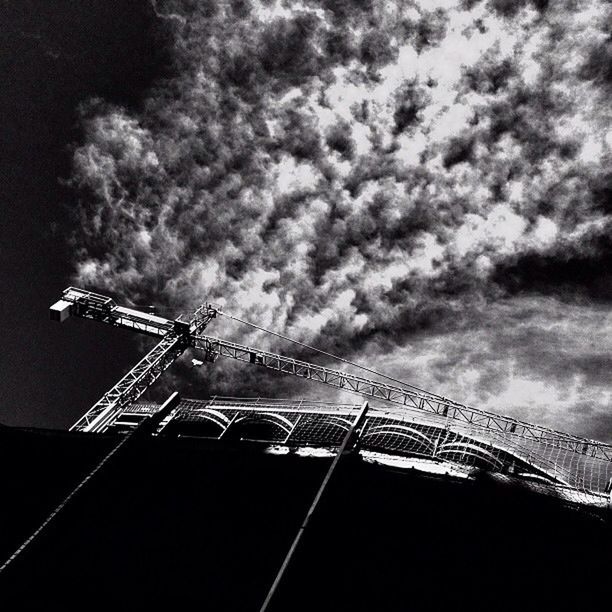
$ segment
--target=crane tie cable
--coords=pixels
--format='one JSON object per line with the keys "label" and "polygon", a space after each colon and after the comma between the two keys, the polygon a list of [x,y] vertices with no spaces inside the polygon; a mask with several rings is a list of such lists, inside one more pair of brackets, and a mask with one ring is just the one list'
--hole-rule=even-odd
{"label": "crane tie cable", "polygon": [[384,374],[360,364],[333,354],[305,343],[301,342],[279,333],[270,330],[220,310],[216,309],[219,314],[251,327],[259,330],[308,349],[327,356],[375,375],[386,379],[401,385],[404,387],[426,394],[429,398],[433,398],[447,402],[454,403],[446,397],[432,393],[426,390]]}
{"label": "crane tie cable", "polygon": [[[215,311],[219,314],[243,324],[259,330],[305,348],[360,369],[380,377],[391,381],[424,394],[429,397],[451,403],[456,403],[448,398],[431,392],[409,383],[400,380],[377,371],[360,364],[323,350],[313,346],[296,340],[235,316],[216,307]],[[158,310],[168,311],[173,309],[167,308],[155,309]],[[145,306],[135,306],[135,308],[148,308]]]}

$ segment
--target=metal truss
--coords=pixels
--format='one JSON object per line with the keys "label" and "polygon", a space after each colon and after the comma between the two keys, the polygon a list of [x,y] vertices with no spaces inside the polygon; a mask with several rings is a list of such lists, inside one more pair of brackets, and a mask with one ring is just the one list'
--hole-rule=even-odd
{"label": "metal truss", "polygon": [[[373,411],[364,418],[359,434],[360,449],[404,456],[421,457],[443,461],[452,461],[463,465],[485,467],[490,470],[508,473],[522,471],[542,475],[557,483],[573,485],[574,478],[566,476],[562,466],[548,462],[542,457],[536,463],[532,461],[528,449],[516,448],[503,437],[495,444],[478,436],[479,428],[457,423],[448,428],[445,418],[437,417],[417,423],[408,419],[406,413],[390,414]],[[244,401],[238,402],[231,399],[217,398],[210,400],[182,400],[169,427],[174,435],[197,435],[198,427],[207,422],[212,426],[204,437],[216,436],[219,440],[237,427],[246,439],[298,447],[311,446],[323,448],[337,447],[351,428],[358,406],[342,406],[335,410],[315,405],[284,405],[267,400]],[[249,428],[258,423],[271,425],[263,439],[249,437]],[[128,412],[141,409],[139,405],[128,408]]]}
{"label": "metal truss", "polygon": [[117,383],[98,400],[71,428],[71,430],[90,432],[100,432],[129,405],[137,400],[162,374],[184,350],[185,346],[182,338],[174,333],[169,333],[134,367]]}
{"label": "metal truss", "polygon": [[106,296],[71,287],[63,292],[62,298],[51,310],[57,312],[68,307],[71,315],[77,316],[163,338],[161,342],[87,413],[71,428],[86,431],[102,431],[123,408],[137,399],[188,346],[204,350],[208,361],[213,361],[220,355],[325,384],[335,388],[433,414],[481,428],[493,434],[504,435],[517,439],[530,440],[556,448],[570,451],[590,457],[612,461],[612,445],[601,443],[464,405],[435,394],[375,381],[351,374],[200,334],[217,314],[217,310],[208,304],[199,308],[188,323],[180,319],[172,320],[116,305],[112,299]]}
{"label": "metal truss", "polygon": [[201,332],[216,314],[215,310],[205,305],[198,309],[189,323],[178,319],[174,321],[118,306],[108,297],[74,288],[69,288],[63,292],[63,301],[70,304],[71,314],[81,317],[106,323],[118,327],[127,328],[152,336],[162,337],[161,341],[117,383],[108,391],[72,426],[71,430],[90,432],[101,432],[119,416],[126,407],[137,400],[161,375],[190,344],[191,335]]}
{"label": "metal truss", "polygon": [[437,396],[420,393],[413,390],[377,382],[351,374],[331,369],[207,336],[198,336],[193,339],[193,346],[204,350],[209,360],[214,360],[218,355],[262,366],[270,369],[326,384],[339,389],[432,413],[495,432],[509,434],[590,456],[612,460],[612,446],[514,419],[473,408]]}
{"label": "metal truss", "polygon": [[[419,469],[439,474],[453,474],[461,478],[472,477],[483,471],[516,482],[532,490],[551,494],[571,502],[603,507],[611,503],[612,462],[503,433],[492,434],[489,430],[457,421],[451,421],[439,415],[422,413],[412,409],[389,411],[371,409],[364,418],[355,442],[360,456],[398,467]],[[285,400],[262,398],[215,398],[207,400],[183,399],[157,430],[157,434],[234,441],[242,440],[267,446],[270,452],[282,454],[293,452],[334,454],[350,429],[359,408],[357,404],[332,404],[309,400]],[[127,407],[120,420],[115,421],[112,428],[124,432],[135,428],[149,415],[155,414],[159,407],[152,404],[134,404]]]}

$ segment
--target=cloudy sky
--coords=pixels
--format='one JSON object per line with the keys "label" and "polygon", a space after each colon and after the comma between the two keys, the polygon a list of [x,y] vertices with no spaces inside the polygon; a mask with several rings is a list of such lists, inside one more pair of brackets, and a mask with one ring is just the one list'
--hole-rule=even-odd
{"label": "cloudy sky", "polygon": [[[76,97],[72,108],[78,131],[71,141],[63,183],[70,206],[58,223],[67,255],[64,276],[68,282],[114,295],[125,304],[156,304],[162,313],[186,312],[205,299],[221,304],[228,312],[465,403],[593,437],[612,440],[610,369],[611,160],[612,156],[610,2],[582,0],[429,0],[241,1],[160,1],[147,4],[146,17],[160,65],[138,86],[135,100],[98,90]],[[326,393],[225,363],[197,371],[182,363],[168,379],[195,394]],[[209,328],[212,334],[322,362],[321,358],[258,332],[220,320]],[[134,74],[147,56],[143,52],[133,54]]]}

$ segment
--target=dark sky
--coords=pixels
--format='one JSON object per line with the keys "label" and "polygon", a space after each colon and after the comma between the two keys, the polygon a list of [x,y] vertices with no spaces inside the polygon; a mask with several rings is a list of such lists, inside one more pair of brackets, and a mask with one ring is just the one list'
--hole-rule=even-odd
{"label": "dark sky", "polygon": [[[320,0],[161,0],[157,2],[1,2],[0,63],[0,190],[3,208],[0,247],[2,281],[0,422],[63,427],[73,422],[141,353],[129,334],[80,321],[55,326],[47,320],[47,307],[72,283],[115,296],[119,302],[188,310],[206,298],[245,318],[466,403],[589,436],[612,439],[609,374],[612,347],[610,301],[612,120],[610,110],[610,3],[597,0],[516,0],[366,0],[355,2]],[[262,376],[259,370],[220,364],[192,371],[182,362],[166,380],[194,394],[303,394],[304,390]],[[215,322],[214,333],[284,352],[288,349],[269,336]]]}
{"label": "dark sky", "polygon": [[156,21],[148,3],[107,0],[73,2],[69,0],[0,2],[0,275],[2,291],[0,302],[0,423],[53,427],[66,427],[108,388],[139,353],[128,334],[74,320],[64,327],[48,321],[48,308],[69,283],[73,267],[71,250],[66,238],[73,225],[68,212],[74,207],[76,195],[61,185],[60,179],[70,177],[71,144],[80,140],[77,106],[94,95],[133,108],[139,107],[144,89],[164,70],[163,44],[155,30]]}

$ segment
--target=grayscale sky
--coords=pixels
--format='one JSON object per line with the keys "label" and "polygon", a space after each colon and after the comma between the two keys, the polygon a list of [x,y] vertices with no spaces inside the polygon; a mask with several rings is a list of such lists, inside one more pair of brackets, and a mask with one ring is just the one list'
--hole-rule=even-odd
{"label": "grayscale sky", "polygon": [[[602,1],[488,0],[343,0],[187,2],[177,1],[138,3],[24,3],[28,10],[0,3],[11,27],[1,35],[2,123],[2,235],[2,323],[6,349],[1,361],[0,418],[4,423],[67,426],[126,369],[145,347],[125,333],[80,321],[57,327],[46,321],[46,309],[68,283],[110,294],[126,305],[154,304],[167,315],[189,311],[205,298],[248,320],[466,403],[583,435],[611,440],[611,166],[612,153],[610,3]],[[192,371],[186,358],[167,375],[165,383],[192,395],[325,395],[326,390],[226,362]],[[251,329],[216,321],[209,333],[321,362],[321,358]]]}

